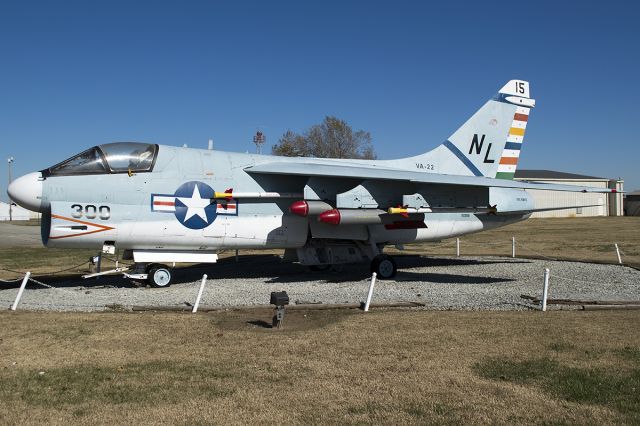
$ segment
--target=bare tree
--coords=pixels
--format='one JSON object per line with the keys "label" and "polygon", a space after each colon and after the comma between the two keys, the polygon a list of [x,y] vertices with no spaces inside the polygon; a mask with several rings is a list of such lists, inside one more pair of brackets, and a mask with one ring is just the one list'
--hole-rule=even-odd
{"label": "bare tree", "polygon": [[370,133],[362,130],[354,131],[345,121],[331,116],[326,116],[321,124],[314,125],[301,135],[289,130],[281,137],[276,145],[272,147],[273,155],[333,158],[344,158],[375,159],[376,155],[373,148]]}

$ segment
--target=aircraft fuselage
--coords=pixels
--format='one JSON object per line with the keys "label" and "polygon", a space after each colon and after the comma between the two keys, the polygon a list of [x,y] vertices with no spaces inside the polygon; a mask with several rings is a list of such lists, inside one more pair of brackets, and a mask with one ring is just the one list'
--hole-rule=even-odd
{"label": "aircraft fuselage", "polygon": [[[50,176],[42,181],[42,203],[49,206],[49,213],[44,213],[43,243],[49,247],[101,248],[105,242],[112,242],[121,249],[186,250],[214,251],[222,249],[299,248],[306,244],[310,230],[318,238],[327,239],[372,240],[376,243],[393,244],[438,240],[497,227],[526,218],[527,214],[505,215],[475,214],[471,211],[455,212],[434,212],[415,215],[416,219],[425,222],[425,227],[410,229],[390,228],[391,218],[385,223],[365,225],[333,225],[317,222],[316,217],[302,217],[289,213],[289,207],[295,198],[248,198],[211,200],[213,194],[233,187],[233,193],[263,193],[298,194],[302,197],[307,178],[298,176],[252,176],[244,168],[263,162],[273,161],[273,157],[257,155],[161,146],[152,172],[84,175]],[[441,189],[408,185],[407,192],[433,193],[447,207],[478,206],[488,194],[487,188],[470,189],[461,194],[459,190],[447,193]],[[363,179],[344,179],[339,184],[345,188],[357,187]],[[322,163],[346,160],[317,160]],[[296,159],[279,158],[286,162]],[[524,191],[514,191],[519,196]]]}

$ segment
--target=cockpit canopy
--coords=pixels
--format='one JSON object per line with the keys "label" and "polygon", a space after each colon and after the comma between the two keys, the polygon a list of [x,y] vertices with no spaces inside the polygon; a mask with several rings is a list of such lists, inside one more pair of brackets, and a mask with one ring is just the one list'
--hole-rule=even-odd
{"label": "cockpit canopy", "polygon": [[149,172],[153,170],[158,150],[158,145],[134,142],[117,142],[97,146],[89,149],[43,171],[48,176],[62,176],[96,174],[129,173]]}

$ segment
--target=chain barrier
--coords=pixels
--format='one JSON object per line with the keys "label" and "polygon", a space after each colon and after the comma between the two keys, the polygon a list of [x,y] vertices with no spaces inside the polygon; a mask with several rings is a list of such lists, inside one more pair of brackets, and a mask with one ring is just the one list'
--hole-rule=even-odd
{"label": "chain barrier", "polygon": [[[481,242],[464,240],[460,240],[462,247],[462,243],[467,244],[472,244],[486,246],[501,246],[505,247],[507,242],[497,241],[499,242]],[[508,241],[509,247],[510,250],[511,248],[512,241],[510,240]]]}
{"label": "chain barrier", "polygon": [[[36,284],[49,289],[58,291],[72,296],[76,298],[76,299],[83,296],[80,292],[85,291],[87,290],[86,286],[74,291],[68,290],[50,285],[38,280],[33,278],[29,278],[29,280]],[[96,300],[101,300],[105,303],[114,301],[114,295],[102,295],[96,294],[92,292],[91,299]],[[101,308],[106,305],[100,304],[78,304],[76,305],[68,305],[71,306],[80,306],[84,307]],[[41,306],[46,306],[41,304],[35,304]]]}
{"label": "chain barrier", "polygon": [[[307,293],[311,295],[316,296],[322,296],[332,292],[343,290],[348,288],[355,289],[369,283],[371,278],[367,277],[358,281],[342,284],[335,286],[330,285],[328,286],[320,285]],[[78,289],[73,291],[57,287],[47,284],[30,276],[29,281],[48,289],[56,290],[73,296],[77,298],[84,296],[78,291],[89,291],[87,287],[82,286]],[[556,258],[545,255],[531,248],[527,245],[516,239],[515,243],[517,247],[547,260],[554,261],[559,261],[563,259]],[[490,242],[486,243],[474,241],[459,241],[465,245],[500,246],[507,248],[507,241]],[[567,277],[560,275],[552,275],[553,279],[568,281],[598,286],[600,283]],[[57,271],[47,273],[47,275],[53,275],[77,269],[89,262],[85,261],[77,265]],[[113,295],[108,295],[92,294],[91,298],[99,300],[114,301]],[[452,239],[445,242],[437,243],[441,247],[448,247],[456,245],[456,240]],[[104,259],[114,262],[119,262],[125,265],[131,265],[131,263],[104,256]],[[379,291],[388,283],[383,280],[377,280],[376,286]],[[5,268],[0,268],[0,270],[22,275],[26,272],[13,270]],[[24,278],[20,277],[13,280],[4,280],[0,279],[1,283],[13,283],[21,281]],[[88,307],[102,307],[102,305],[82,305]],[[513,241],[509,239],[508,244],[510,250],[512,247]],[[621,256],[628,256],[621,250],[619,250]],[[200,284],[195,282],[191,285],[196,286]],[[323,284],[332,284],[328,281]],[[577,259],[572,259],[569,261],[574,261]]]}
{"label": "chain barrier", "polygon": [[26,272],[12,270],[4,268],[0,268],[0,270],[5,271],[22,275],[26,274]]}
{"label": "chain barrier", "polygon": [[547,256],[530,248],[522,243],[516,240],[516,246],[524,249],[545,259],[553,261],[559,261],[559,259]]}
{"label": "chain barrier", "polygon": [[119,260],[116,258],[114,258],[102,255],[102,259],[106,259],[114,263],[114,264],[116,263],[125,265],[130,266],[134,264],[134,262],[128,262],[123,260]]}
{"label": "chain barrier", "polygon": [[[81,263],[72,267],[52,272],[46,272],[47,275],[54,275],[63,272],[71,271],[72,270],[77,269],[82,266],[88,263],[88,261],[85,261]],[[5,268],[0,268],[0,270],[18,274],[23,275],[27,272],[25,271],[18,271]]]}
{"label": "chain barrier", "polygon": [[64,293],[70,294],[74,296],[74,297],[78,297],[80,295],[76,292],[75,292],[50,285],[42,282],[30,277],[29,281],[35,282],[34,283],[49,289],[60,291]]}

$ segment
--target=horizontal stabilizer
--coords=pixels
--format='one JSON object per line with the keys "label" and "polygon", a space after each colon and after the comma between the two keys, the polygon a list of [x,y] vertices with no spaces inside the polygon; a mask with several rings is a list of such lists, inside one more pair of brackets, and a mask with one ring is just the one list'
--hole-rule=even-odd
{"label": "horizontal stabilizer", "polygon": [[563,210],[567,210],[579,208],[596,207],[602,207],[602,204],[590,204],[586,205],[582,205],[566,206],[557,207],[539,208],[535,208],[527,210],[509,211],[503,211],[501,212],[498,207],[497,214],[521,214],[541,212]]}

